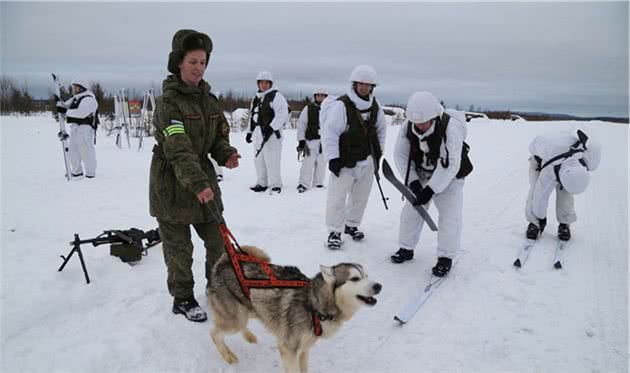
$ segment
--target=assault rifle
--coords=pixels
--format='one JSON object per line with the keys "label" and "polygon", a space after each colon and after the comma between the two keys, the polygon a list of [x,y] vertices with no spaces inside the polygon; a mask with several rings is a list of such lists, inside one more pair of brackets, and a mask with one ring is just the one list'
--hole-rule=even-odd
{"label": "assault rifle", "polygon": [[[368,142],[369,150],[374,162],[374,175],[386,210],[388,209],[387,202],[388,198],[384,196],[384,194],[380,183],[379,166],[380,157],[376,156],[380,154],[376,154],[375,144],[371,141],[367,127],[367,126],[356,106],[354,106],[354,110],[359,122],[361,125]],[[381,157],[383,154],[384,150],[379,148]],[[373,113],[370,115],[378,115]]]}
{"label": "assault rifle", "polygon": [[296,149],[297,151],[297,158],[298,162],[302,162],[305,158],[310,156],[310,150],[307,144],[303,147],[298,146]]}
{"label": "assault rifle", "polygon": [[[281,138],[280,131],[278,130],[274,131],[273,132],[273,133],[265,137],[264,136],[263,142],[262,142],[260,147],[257,151],[255,155],[255,158],[259,155],[265,145],[269,140],[271,137],[271,135],[275,135],[277,139],[280,139]],[[261,132],[262,134],[262,130],[261,128]]]}
{"label": "assault rifle", "polygon": [[[81,244],[91,244],[95,246],[106,244],[110,244],[110,255],[118,257],[124,262],[131,264],[140,260],[146,254],[146,250],[162,242],[157,228],[146,232],[139,229],[132,228],[128,230],[107,230],[93,239],[81,240],[78,234],[74,234],[74,240],[69,243],[72,249],[67,256],[61,255],[63,262],[58,271],[62,271],[74,253],[77,253],[82,267],[87,284],[89,284],[90,280],[81,249]],[[143,245],[143,240],[148,241]]]}
{"label": "assault rifle", "polygon": [[388,198],[384,196],[384,195],[380,181],[379,168],[379,164],[380,158],[377,158],[377,155],[375,151],[374,146],[368,137],[369,148],[370,146],[370,152],[372,156],[374,163],[374,174],[382,199],[385,209],[388,210],[387,202]]}

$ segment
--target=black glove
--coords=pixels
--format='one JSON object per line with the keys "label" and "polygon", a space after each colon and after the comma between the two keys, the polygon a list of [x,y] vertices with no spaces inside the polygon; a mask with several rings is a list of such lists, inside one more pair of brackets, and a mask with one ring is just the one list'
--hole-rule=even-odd
{"label": "black glove", "polygon": [[250,131],[248,134],[247,132],[245,139],[246,143],[251,143],[252,141],[252,134]]}
{"label": "black glove", "polygon": [[58,95],[54,94],[53,99],[54,97],[55,102],[57,102],[61,101],[61,99]]}
{"label": "black glove", "polygon": [[63,140],[69,138],[69,136],[66,132],[62,131],[59,131],[57,135],[60,140]]}
{"label": "black glove", "polygon": [[539,219],[539,222],[540,234],[542,234],[546,226],[547,222],[546,216],[545,218],[541,219]]}
{"label": "black glove", "polygon": [[58,104],[56,107],[57,112],[60,113],[64,113],[64,115],[67,111],[67,108],[61,104]]}
{"label": "black glove", "polygon": [[305,140],[300,140],[298,145],[296,149],[298,152],[302,151],[306,148],[306,144]]}
{"label": "black glove", "polygon": [[409,186],[410,190],[413,192],[416,197],[416,199],[422,189],[421,182],[420,184],[419,180],[414,180],[416,181],[411,182]]}
{"label": "black glove", "polygon": [[423,205],[430,201],[434,194],[433,189],[427,186],[423,188],[419,181],[415,180],[409,184],[409,188],[413,193],[416,197],[416,202],[414,206]]}
{"label": "black glove", "polygon": [[434,191],[428,186],[426,186],[418,193],[416,195],[417,198],[416,203],[418,205],[424,205],[429,202],[433,195],[434,195]]}
{"label": "black glove", "polygon": [[262,126],[261,128],[264,140],[267,140],[273,133],[274,132],[271,126]]}
{"label": "black glove", "polygon": [[329,165],[328,167],[331,172],[336,176],[339,177],[342,166],[340,158],[334,158],[336,159],[332,159],[329,161]]}

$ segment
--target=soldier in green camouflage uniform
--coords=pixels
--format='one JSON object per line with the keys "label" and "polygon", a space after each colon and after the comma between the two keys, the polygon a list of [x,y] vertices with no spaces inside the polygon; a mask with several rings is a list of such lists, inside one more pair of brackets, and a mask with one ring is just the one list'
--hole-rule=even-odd
{"label": "soldier in green camouflage uniform", "polygon": [[205,321],[207,317],[194,298],[192,266],[193,260],[193,247],[190,230],[191,224],[206,247],[206,279],[210,278],[211,268],[224,251],[218,220],[223,210],[220,191],[215,171],[208,158],[208,153],[220,165],[230,168],[237,167],[240,156],[235,148],[229,145],[229,126],[218,105],[217,98],[210,93],[210,86],[202,79],[213,44],[207,35],[191,30],[180,30],[173,36],[172,51],[169,56],[168,69],[171,73],[163,82],[163,95],[157,101],[157,109],[154,121],[157,144],[154,148],[150,174],[150,213],[158,220],[168,274],[167,283],[170,294],[174,297],[173,313],[184,314],[190,321]]}

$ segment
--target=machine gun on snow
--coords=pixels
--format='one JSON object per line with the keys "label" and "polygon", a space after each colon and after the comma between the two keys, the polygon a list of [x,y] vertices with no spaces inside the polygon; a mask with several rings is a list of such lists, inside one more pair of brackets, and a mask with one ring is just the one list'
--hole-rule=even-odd
{"label": "machine gun on snow", "polygon": [[[74,234],[74,240],[69,243],[73,248],[67,256],[61,255],[63,262],[58,271],[61,272],[75,252],[78,254],[87,284],[89,284],[90,280],[81,249],[81,244],[91,244],[95,246],[106,244],[110,244],[110,255],[118,257],[124,262],[132,264],[141,260],[142,256],[146,254],[147,249],[162,242],[157,228],[146,232],[139,229],[133,228],[127,230],[107,230],[93,239],[81,240],[78,234]],[[146,240],[146,244],[143,244],[143,240]]]}

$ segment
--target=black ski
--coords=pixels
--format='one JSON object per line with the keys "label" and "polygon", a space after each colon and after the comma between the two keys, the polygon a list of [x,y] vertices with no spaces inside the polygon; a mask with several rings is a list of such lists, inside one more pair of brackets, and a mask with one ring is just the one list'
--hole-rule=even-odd
{"label": "black ski", "polygon": [[397,179],[391,167],[385,159],[383,159],[382,169],[384,177],[397,189],[401,192],[405,199],[407,199],[411,205],[415,208],[427,224],[431,231],[437,231],[438,229],[431,217],[421,205],[416,205],[416,198],[412,191],[404,185],[401,181]]}

